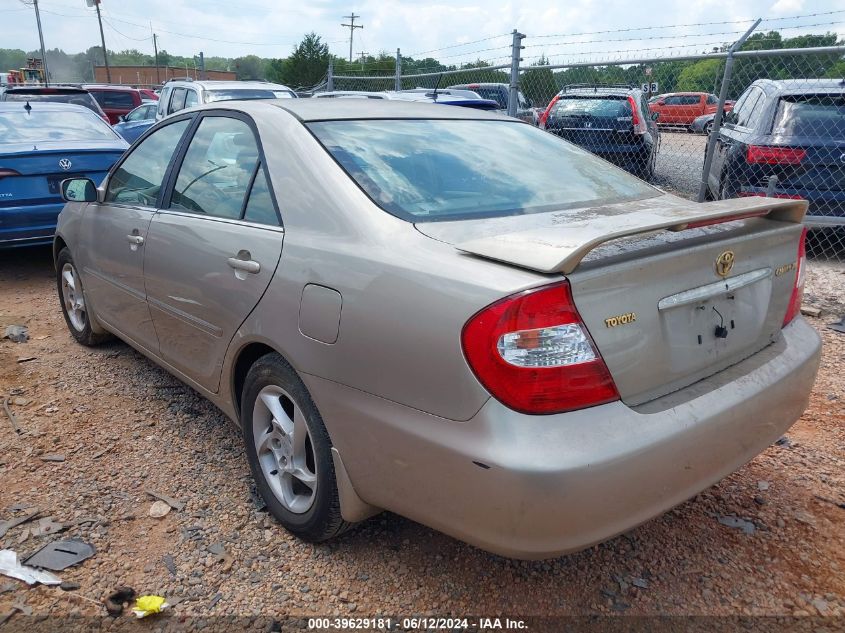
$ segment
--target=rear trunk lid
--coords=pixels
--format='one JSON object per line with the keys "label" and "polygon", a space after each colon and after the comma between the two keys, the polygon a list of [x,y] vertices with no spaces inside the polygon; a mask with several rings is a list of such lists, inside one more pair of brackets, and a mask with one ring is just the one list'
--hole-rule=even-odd
{"label": "rear trunk lid", "polygon": [[633,203],[489,220],[417,224],[417,229],[429,236],[452,244],[465,252],[551,275],[565,274],[570,282],[573,299],[613,377],[623,401],[634,406],[682,388],[754,354],[774,340],[781,329],[794,281],[799,239],[806,201],[751,198],[699,204],[666,195]]}
{"label": "rear trunk lid", "polygon": [[32,143],[3,145],[3,153],[0,157],[0,174],[9,169],[18,175],[0,176],[0,209],[32,205],[41,205],[61,202],[59,185],[63,179],[75,177],[87,177],[99,184],[112,166],[121,156],[125,147],[122,142],[118,145],[114,142],[92,142],[81,148],[68,148],[67,142],[58,143],[40,142],[34,147]]}

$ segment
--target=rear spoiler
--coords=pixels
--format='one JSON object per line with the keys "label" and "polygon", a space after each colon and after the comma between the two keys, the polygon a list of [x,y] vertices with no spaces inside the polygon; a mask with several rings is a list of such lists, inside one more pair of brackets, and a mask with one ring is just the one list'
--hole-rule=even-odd
{"label": "rear spoiler", "polygon": [[809,204],[804,200],[751,197],[705,203],[679,202],[669,205],[657,202],[652,208],[636,204],[630,213],[606,215],[597,210],[589,219],[576,217],[571,223],[557,222],[523,231],[504,233],[457,243],[456,247],[462,251],[494,260],[506,262],[544,273],[571,273],[591,250],[608,241],[663,230],[680,231],[737,220],[760,217],[783,222],[801,224]]}

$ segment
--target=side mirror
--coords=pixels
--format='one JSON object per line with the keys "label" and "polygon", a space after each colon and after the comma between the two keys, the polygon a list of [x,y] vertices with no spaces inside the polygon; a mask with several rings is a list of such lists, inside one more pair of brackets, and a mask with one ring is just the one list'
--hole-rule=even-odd
{"label": "side mirror", "polygon": [[93,181],[87,178],[72,178],[61,181],[61,196],[67,202],[97,202],[97,189]]}
{"label": "side mirror", "polygon": [[527,108],[531,108],[533,107],[533,103],[531,99],[527,98],[526,99],[526,106]]}
{"label": "side mirror", "polygon": [[660,106],[664,106],[665,105],[665,101],[661,100],[657,102],[656,105]]}
{"label": "side mirror", "polygon": [[653,112],[651,115],[651,119],[656,122],[659,118],[660,114],[659,112]]}
{"label": "side mirror", "polygon": [[118,120],[120,122],[125,122],[125,115],[119,115]]}

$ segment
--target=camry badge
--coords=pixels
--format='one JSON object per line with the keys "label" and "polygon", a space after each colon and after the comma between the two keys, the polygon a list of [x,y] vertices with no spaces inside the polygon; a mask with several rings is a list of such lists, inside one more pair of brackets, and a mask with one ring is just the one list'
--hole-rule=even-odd
{"label": "camry badge", "polygon": [[59,160],[58,164],[61,169],[65,171],[66,171],[70,170],[72,166],[72,162],[68,159],[64,158]]}
{"label": "camry badge", "polygon": [[716,258],[715,265],[715,270],[716,274],[722,277],[727,277],[731,271],[735,260],[735,255],[732,251],[728,250],[723,252]]}

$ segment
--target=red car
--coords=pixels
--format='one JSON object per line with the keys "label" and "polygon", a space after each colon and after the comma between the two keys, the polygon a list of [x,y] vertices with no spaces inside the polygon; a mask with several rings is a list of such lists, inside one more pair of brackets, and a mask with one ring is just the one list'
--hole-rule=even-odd
{"label": "red car", "polygon": [[[658,124],[661,125],[689,127],[697,117],[715,112],[718,104],[718,97],[712,93],[696,92],[679,92],[665,94],[654,97],[649,101],[649,110],[653,113],[659,113]],[[731,111],[732,102],[725,102],[725,112]]]}
{"label": "red car", "polygon": [[120,86],[98,85],[85,85],[85,89],[96,99],[112,125],[119,123],[121,115],[126,115],[140,105],[145,100],[149,100],[150,96],[135,88]]}

